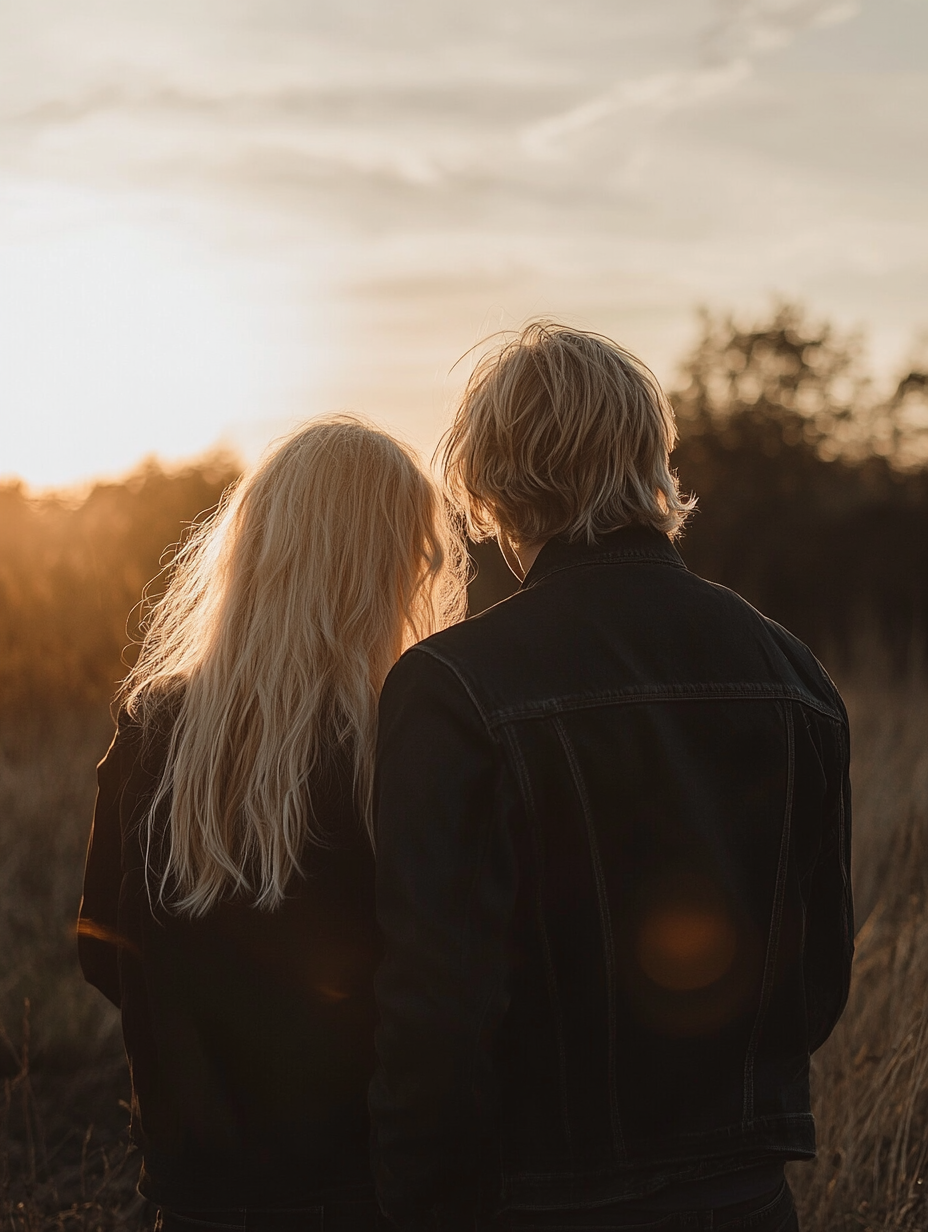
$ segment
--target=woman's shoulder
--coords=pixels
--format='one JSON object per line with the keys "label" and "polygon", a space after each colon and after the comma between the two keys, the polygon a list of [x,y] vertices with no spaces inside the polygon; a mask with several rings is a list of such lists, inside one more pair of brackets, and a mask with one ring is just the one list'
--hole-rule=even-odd
{"label": "woman's shoulder", "polygon": [[177,715],[178,701],[173,697],[145,698],[133,705],[120,704],[115,714],[115,730],[108,750],[98,767],[98,777],[118,777],[124,784],[140,774],[146,778],[161,777]]}

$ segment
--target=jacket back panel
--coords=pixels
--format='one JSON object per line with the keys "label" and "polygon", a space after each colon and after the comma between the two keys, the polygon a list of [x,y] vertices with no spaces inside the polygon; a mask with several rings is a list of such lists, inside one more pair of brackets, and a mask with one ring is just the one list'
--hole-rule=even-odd
{"label": "jacket back panel", "polygon": [[846,998],[852,932],[848,883],[847,744],[844,706],[810,651],[735,595],[688,573],[667,541],[646,532],[619,532],[617,552],[549,544],[522,593],[424,645],[463,681],[507,761],[524,805],[524,824],[518,835],[520,881],[513,937],[509,1006],[496,1042],[502,1156],[512,1198],[542,1182],[665,1166],[670,1177],[728,1156],[809,1155],[815,1150],[808,1091],[808,1055],[827,1036]]}

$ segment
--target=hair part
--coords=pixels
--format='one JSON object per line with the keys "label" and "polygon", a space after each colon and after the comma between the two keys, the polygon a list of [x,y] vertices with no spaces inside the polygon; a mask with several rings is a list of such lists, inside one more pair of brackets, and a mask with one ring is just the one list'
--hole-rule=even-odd
{"label": "hair part", "polygon": [[307,842],[328,842],[313,811],[312,778],[338,750],[351,759],[358,807],[371,836],[371,801],[377,700],[384,678],[405,647],[464,615],[464,558],[442,499],[409,450],[388,435],[349,415],[314,420],[291,435],[227,492],[217,512],[194,533],[173,560],[167,593],[151,608],[139,659],[120,692],[123,707],[146,731],[160,727],[168,710],[173,718],[165,768],[145,820],[146,876],[157,878],[157,901],[181,914],[201,916],[222,900],[242,894],[263,910],[279,906]]}
{"label": "hair part", "polygon": [[674,538],[695,506],[695,499],[682,497],[668,458],[677,438],[673,412],[655,377],[637,357],[606,337],[541,320],[532,322],[478,364],[468,383],[454,421],[440,448],[448,489],[464,514],[470,534],[479,540],[501,533],[519,543],[536,543],[558,535],[592,542],[600,535],[630,524],[649,525]]}

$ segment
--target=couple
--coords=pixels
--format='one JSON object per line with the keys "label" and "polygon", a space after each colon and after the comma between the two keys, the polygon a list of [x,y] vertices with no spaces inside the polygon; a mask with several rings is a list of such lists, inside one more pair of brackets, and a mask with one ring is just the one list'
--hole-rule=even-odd
{"label": "couple", "polygon": [[482,363],[471,380],[443,450],[448,488],[477,536],[495,535],[523,588],[481,616],[463,622],[462,556],[433,485],[396,441],[347,417],[309,423],[248,475],[181,554],[122,693],[117,735],[102,765],[78,933],[84,975],[120,1007],[133,1087],[133,1135],[143,1151],[141,1189],[158,1207],[163,1232],[401,1229],[716,1229],[784,1232],[798,1227],[783,1162],[814,1156],[808,1058],[831,1032],[846,1000],[853,943],[849,872],[848,734],[844,708],[833,685],[808,649],[733,593],[690,574],[672,544],[689,510],[669,468],[673,415],[648,369],[612,341],[579,331],[536,323]]}

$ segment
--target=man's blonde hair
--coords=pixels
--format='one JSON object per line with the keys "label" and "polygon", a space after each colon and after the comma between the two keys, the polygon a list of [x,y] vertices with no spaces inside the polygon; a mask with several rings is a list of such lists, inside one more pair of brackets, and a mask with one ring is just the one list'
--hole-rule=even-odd
{"label": "man's blonde hair", "polygon": [[[240,897],[265,910],[279,907],[307,843],[332,840],[314,811],[313,785],[340,747],[353,767],[358,808],[369,828],[377,701],[386,673],[407,646],[464,615],[464,570],[461,546],[434,485],[410,451],[385,433],[349,415],[310,422],[284,441],[228,493],[216,514],[198,529],[176,557],[167,591],[151,610],[139,660],[122,687],[122,706],[146,731],[162,727],[165,710],[173,716],[165,768],[145,819],[146,875],[157,880],[157,900],[181,914],[200,917],[225,898]],[[168,811],[163,859],[154,861],[161,811]]]}
{"label": "man's blonde hair", "polygon": [[470,378],[454,422],[443,442],[442,455],[449,490],[464,512],[471,535],[480,540],[500,532],[519,543],[535,543],[559,534],[592,542],[597,536],[630,524],[648,525],[674,538],[696,501],[682,497],[668,459],[677,436],[672,409],[650,370],[632,354],[606,337],[538,320],[482,360]]}

